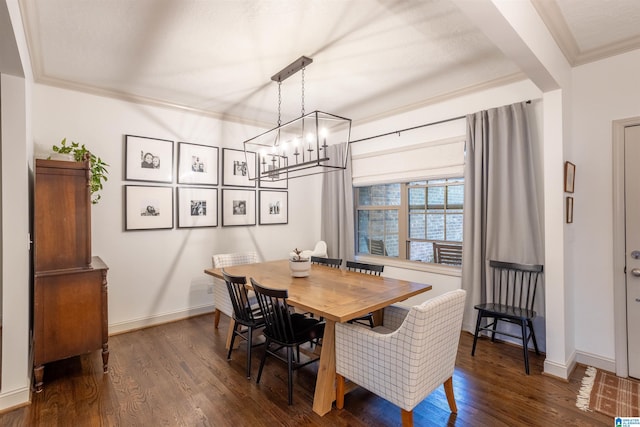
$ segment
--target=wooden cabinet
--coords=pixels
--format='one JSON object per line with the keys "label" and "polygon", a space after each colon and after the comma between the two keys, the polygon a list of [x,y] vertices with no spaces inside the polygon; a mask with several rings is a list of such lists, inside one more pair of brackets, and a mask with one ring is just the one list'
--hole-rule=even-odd
{"label": "wooden cabinet", "polygon": [[50,362],[98,350],[102,350],[103,370],[107,373],[109,352],[108,345],[107,267],[101,259],[91,255],[91,211],[89,177],[89,162],[70,162],[37,159],[36,166],[34,208],[34,308],[33,312],[34,342],[34,375],[36,392],[41,391],[43,386],[44,365]]}

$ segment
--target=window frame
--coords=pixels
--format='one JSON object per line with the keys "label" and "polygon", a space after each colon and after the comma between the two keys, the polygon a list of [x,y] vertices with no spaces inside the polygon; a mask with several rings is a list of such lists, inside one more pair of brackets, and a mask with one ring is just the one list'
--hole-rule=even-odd
{"label": "window frame", "polygon": [[[416,270],[425,271],[456,276],[461,276],[461,266],[438,264],[433,262],[413,261],[408,259],[409,246],[412,241],[425,242],[459,243],[454,241],[410,238],[409,233],[409,226],[410,222],[409,215],[410,208],[409,203],[409,188],[423,187],[427,193],[429,187],[462,185],[464,190],[465,182],[463,176],[451,176],[449,177],[440,177],[420,180],[415,178],[408,182],[393,183],[388,182],[354,187],[354,199],[355,236],[354,247],[356,259],[373,262],[384,260],[385,265]],[[387,211],[393,210],[398,212],[398,256],[373,255],[369,253],[358,252],[359,246],[359,225],[358,220],[360,211]],[[359,192],[362,188],[390,184],[400,184],[400,205],[360,205]],[[442,206],[443,215],[452,208],[447,205],[448,190],[445,194],[444,206]],[[461,207],[456,206],[452,209],[459,210],[464,216],[464,198]],[[409,185],[421,181],[425,182],[424,186]],[[440,181],[444,181],[440,183],[426,184],[430,181]],[[425,199],[425,216],[428,205]],[[446,227],[443,235],[446,237]]]}

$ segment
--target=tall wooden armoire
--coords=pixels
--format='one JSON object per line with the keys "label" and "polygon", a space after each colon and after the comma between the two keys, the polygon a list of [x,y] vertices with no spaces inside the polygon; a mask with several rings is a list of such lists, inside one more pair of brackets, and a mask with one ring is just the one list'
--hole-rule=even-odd
{"label": "tall wooden armoire", "polygon": [[93,257],[91,253],[91,229],[90,166],[88,158],[82,162],[36,159],[34,208],[34,307],[33,311],[34,379],[36,392],[42,391],[44,367],[47,363],[99,350],[102,350],[103,370],[107,373],[109,352],[108,347],[107,267],[99,257]]}

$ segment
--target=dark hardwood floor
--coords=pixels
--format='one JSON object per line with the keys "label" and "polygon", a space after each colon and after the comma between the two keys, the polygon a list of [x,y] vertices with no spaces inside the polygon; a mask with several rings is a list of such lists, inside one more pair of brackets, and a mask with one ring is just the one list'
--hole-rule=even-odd
{"label": "dark hardwood floor", "polygon": [[[109,374],[103,375],[99,352],[46,365],[44,392],[32,395],[32,404],[0,415],[0,426],[317,426],[400,426],[400,409],[359,387],[346,396],[344,410],[334,409],[322,418],[311,409],[317,363],[301,369],[294,374],[294,406],[287,406],[287,377],[285,365],[273,359],[268,359],[260,385],[254,383],[263,349],[255,347],[251,380],[245,379],[245,345],[232,353],[232,360],[227,362],[224,348],[228,319],[223,315],[218,330],[213,329],[213,315],[206,315],[112,337],[109,341],[110,353]],[[610,417],[576,409],[575,400],[585,368],[579,365],[568,382],[542,375],[543,357],[531,353],[531,375],[525,375],[520,348],[486,340],[479,342],[475,357],[470,356],[472,336],[462,332],[454,381],[458,415],[451,414],[441,386],[413,410],[416,426],[609,426],[614,423]]]}

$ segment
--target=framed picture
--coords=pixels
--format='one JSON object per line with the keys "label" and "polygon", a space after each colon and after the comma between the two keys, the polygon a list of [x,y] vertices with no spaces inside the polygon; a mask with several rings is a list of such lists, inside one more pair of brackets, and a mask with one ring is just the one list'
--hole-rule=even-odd
{"label": "framed picture", "polygon": [[218,185],[218,148],[216,147],[179,142],[178,145],[178,184]]}
{"label": "framed picture", "polygon": [[195,188],[177,187],[178,213],[178,228],[209,227],[216,227],[218,224],[218,216],[217,189],[207,188]]}
{"label": "framed picture", "polygon": [[125,185],[125,231],[134,230],[169,229],[173,229],[173,188],[164,186],[143,186]]}
{"label": "framed picture", "polygon": [[258,171],[259,185],[260,188],[288,189],[288,173],[283,173],[263,174],[263,172],[267,172],[278,167],[270,160],[270,156],[266,155],[259,155]]}
{"label": "framed picture", "polygon": [[251,187],[256,187],[256,181],[249,180],[250,176],[255,178],[256,168],[256,156],[255,152],[247,152],[245,157],[245,152],[242,150],[223,148],[223,185],[228,186]]}
{"label": "framed picture", "polygon": [[288,224],[288,191],[259,191],[259,224],[263,225],[272,224]]}
{"label": "framed picture", "polygon": [[256,194],[255,190],[237,189],[222,189],[222,226],[229,226],[252,225],[256,225]]}
{"label": "framed picture", "polygon": [[573,209],[574,201],[573,197],[568,196],[566,199],[566,223],[573,223]]}
{"label": "framed picture", "polygon": [[130,135],[126,135],[125,144],[125,180],[131,180],[170,183],[173,181],[173,141],[167,140],[136,136]]}
{"label": "framed picture", "polygon": [[564,191],[570,193],[574,193],[575,171],[576,167],[573,163],[566,161],[564,169]]}

